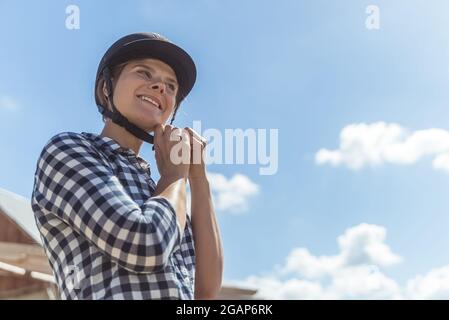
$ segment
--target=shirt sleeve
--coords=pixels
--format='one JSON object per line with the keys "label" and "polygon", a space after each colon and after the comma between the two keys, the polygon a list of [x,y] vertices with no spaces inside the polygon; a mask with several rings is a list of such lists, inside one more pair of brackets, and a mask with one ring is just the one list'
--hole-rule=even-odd
{"label": "shirt sleeve", "polygon": [[83,137],[75,133],[62,133],[53,137],[44,147],[37,164],[33,194],[33,201],[48,213],[55,215],[61,219],[122,267],[133,272],[148,273],[163,269],[167,264],[170,256],[176,245],[181,243],[182,237],[180,226],[174,208],[165,197],[150,197],[141,207],[128,195],[110,167]]}
{"label": "shirt sleeve", "polygon": [[184,259],[184,263],[191,277],[194,278],[195,276],[195,255],[196,257],[195,251],[193,235],[193,228],[190,215],[186,213],[186,225],[184,235],[181,246],[181,252]]}

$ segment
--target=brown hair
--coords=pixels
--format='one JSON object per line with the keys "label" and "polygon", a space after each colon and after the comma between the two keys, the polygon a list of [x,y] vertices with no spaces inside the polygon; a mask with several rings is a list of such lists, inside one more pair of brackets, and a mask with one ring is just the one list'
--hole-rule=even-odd
{"label": "brown hair", "polygon": [[[104,93],[103,90],[104,85],[105,81],[103,77],[101,76],[99,80],[96,88],[95,91],[96,98],[97,98],[97,96],[101,106],[106,109],[110,109],[107,102],[107,98]],[[123,63],[113,67],[111,71],[111,78],[113,89],[114,91],[118,79],[121,73],[128,62],[124,62],[126,63]],[[103,114],[102,118],[104,123],[106,121],[106,117]]]}

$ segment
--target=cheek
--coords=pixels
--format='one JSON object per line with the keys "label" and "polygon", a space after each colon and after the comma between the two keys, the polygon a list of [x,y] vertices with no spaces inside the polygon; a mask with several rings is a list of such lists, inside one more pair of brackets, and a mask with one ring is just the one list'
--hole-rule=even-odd
{"label": "cheek", "polygon": [[132,81],[128,81],[124,80],[117,83],[116,87],[114,91],[114,102],[116,103],[116,107],[123,111],[124,112],[131,107],[131,104],[135,102],[134,96],[134,92],[137,85]]}
{"label": "cheek", "polygon": [[174,111],[175,105],[175,99],[173,98],[167,98],[168,107],[167,108],[164,113],[164,118],[168,118],[172,113]]}

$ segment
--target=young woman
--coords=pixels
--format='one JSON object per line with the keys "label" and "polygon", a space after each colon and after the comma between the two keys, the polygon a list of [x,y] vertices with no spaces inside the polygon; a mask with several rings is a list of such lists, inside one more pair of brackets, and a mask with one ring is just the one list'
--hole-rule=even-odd
{"label": "young woman", "polygon": [[[196,70],[193,60],[184,50],[155,33],[136,33],[121,38],[110,47],[100,62],[95,85],[95,99],[105,125],[101,134],[65,132],[53,136],[44,147],[37,162],[32,199],[32,206],[47,256],[48,256],[62,299],[215,299],[221,287],[223,265],[223,251],[210,193],[202,151],[205,145],[205,140],[190,128],[181,129],[171,126],[181,102],[191,90],[196,80]],[[143,142],[152,143],[160,178],[157,184],[153,181],[148,163],[138,154]],[[171,149],[180,146],[190,158],[195,150],[201,150],[201,163],[171,161]],[[186,185],[188,181],[191,191],[191,214],[186,214]],[[171,115],[171,124],[166,123]]]}

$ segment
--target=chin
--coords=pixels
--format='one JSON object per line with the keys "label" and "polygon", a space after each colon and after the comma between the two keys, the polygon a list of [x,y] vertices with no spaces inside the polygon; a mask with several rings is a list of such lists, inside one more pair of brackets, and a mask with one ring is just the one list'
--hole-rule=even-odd
{"label": "chin", "polygon": [[164,124],[165,123],[161,120],[157,119],[152,119],[147,121],[143,121],[143,119],[139,122],[141,123],[140,127],[144,129],[145,131],[150,132],[154,131],[155,127],[160,124]]}
{"label": "chin", "polygon": [[154,131],[155,127],[160,124],[163,125],[165,124],[168,118],[166,115],[165,118],[163,113],[159,114],[151,112],[141,112],[143,113],[133,114],[132,119],[133,120],[129,119],[131,121],[136,125],[144,130],[148,132],[150,132]]}

